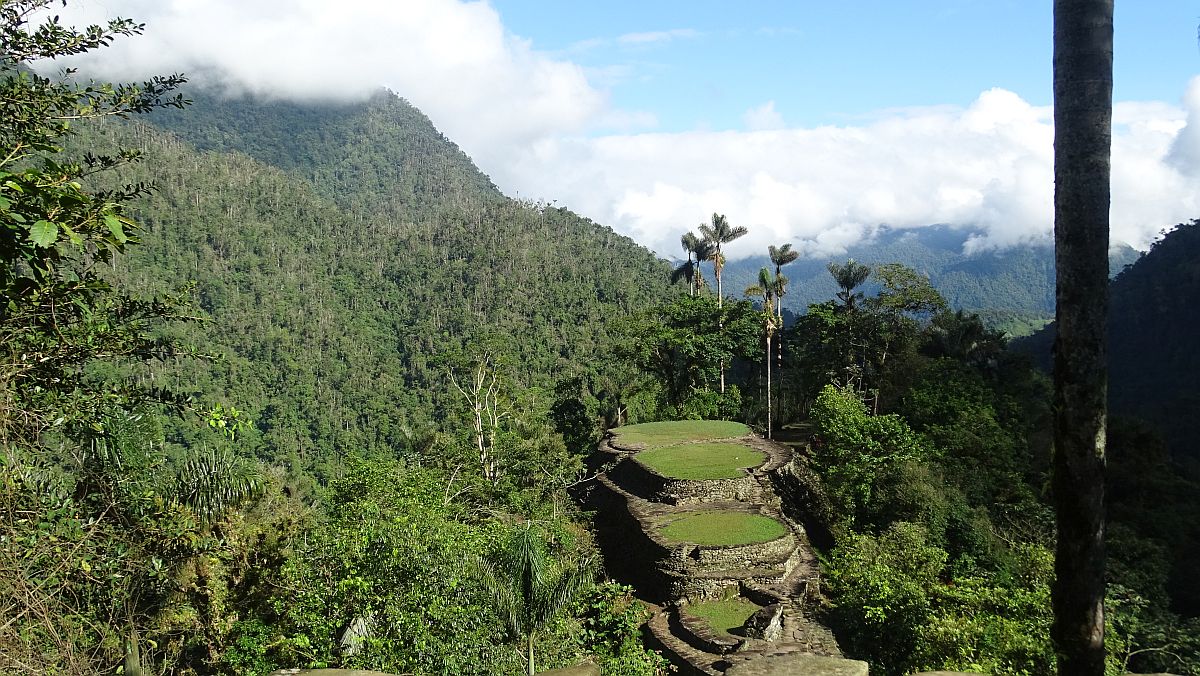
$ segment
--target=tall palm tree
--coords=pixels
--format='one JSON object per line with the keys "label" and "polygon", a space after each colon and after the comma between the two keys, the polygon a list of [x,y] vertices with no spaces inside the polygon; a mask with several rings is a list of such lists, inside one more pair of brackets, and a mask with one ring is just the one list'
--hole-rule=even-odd
{"label": "tall palm tree", "polygon": [[1058,655],[1059,675],[1101,676],[1105,668],[1104,627],[1104,485],[1107,375],[1105,332],[1108,295],[1108,267],[1113,47],[1113,0],[1054,0],[1054,52],[1056,331],[1054,378],[1054,446],[1052,482],[1058,529],[1052,602],[1055,618],[1052,633]]}
{"label": "tall palm tree", "polygon": [[777,279],[767,267],[760,268],[757,285],[746,288],[746,295],[760,297],[763,301],[765,349],[765,358],[767,382],[766,394],[767,408],[767,439],[772,438],[773,422],[771,358],[773,353],[771,348],[774,331],[777,327],[774,304],[777,286]]}
{"label": "tall palm tree", "polygon": [[798,259],[799,252],[792,250],[791,243],[786,243],[778,247],[771,245],[767,248],[771,262],[775,265],[776,297],[780,300],[777,304],[777,318],[782,323],[782,298],[786,293],[787,278],[782,276],[782,267]]}
{"label": "tall palm tree", "polygon": [[[731,226],[724,215],[712,213],[711,224],[701,224],[699,228],[704,240],[710,243],[713,247],[708,258],[713,264],[717,284],[718,304],[718,312],[723,311],[723,291],[721,273],[725,260],[722,250],[722,245],[737,239],[747,234],[749,230],[743,226]],[[723,395],[725,391],[725,365],[722,361],[720,368],[720,390]],[[719,328],[723,327],[723,323],[719,323]]]}
{"label": "tall palm tree", "polygon": [[688,232],[681,236],[681,244],[689,256],[687,260],[671,272],[671,282],[676,283],[683,278],[689,282],[690,295],[694,297],[705,283],[700,267],[701,262],[707,260],[712,254],[712,244],[699,237],[693,232]]}
{"label": "tall palm tree", "polygon": [[490,593],[508,629],[515,637],[524,639],[527,652],[527,673],[531,676],[535,673],[534,645],[536,633],[545,627],[589,583],[590,561],[586,559],[573,567],[560,567],[547,553],[543,542],[531,523],[527,522],[513,530],[506,548],[490,558],[477,562],[483,584]]}
{"label": "tall palm tree", "polygon": [[699,226],[703,239],[711,243],[714,247],[708,259],[713,262],[718,294],[718,309],[722,309],[722,297],[723,293],[721,274],[725,260],[722,249],[722,245],[733,241],[747,234],[749,230],[743,226],[731,226],[725,216],[714,213],[711,219],[711,224],[703,224]]}
{"label": "tall palm tree", "polygon": [[777,327],[781,334],[776,346],[777,369],[779,373],[781,406],[786,406],[784,399],[785,387],[782,373],[784,336],[782,334],[784,328],[783,315],[783,298],[787,292],[786,288],[789,280],[782,272],[782,267],[793,262],[799,258],[799,252],[793,250],[791,243],[786,243],[778,247],[770,244],[768,251],[771,262],[775,265],[775,287],[777,322]]}

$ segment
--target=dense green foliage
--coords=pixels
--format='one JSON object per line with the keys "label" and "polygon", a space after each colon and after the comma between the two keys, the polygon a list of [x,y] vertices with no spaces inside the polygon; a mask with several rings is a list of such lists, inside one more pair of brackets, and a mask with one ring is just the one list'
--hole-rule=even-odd
{"label": "dense green foliage", "polygon": [[[665,265],[628,240],[562,210],[507,201],[417,112],[391,95],[309,117],[297,110],[275,147],[292,152],[306,138],[309,165],[275,156],[280,168],[241,153],[201,152],[156,127],[119,120],[76,124],[74,118],[120,117],[182,102],[165,96],[182,78],[160,78],[138,87],[44,79],[26,70],[26,60],[98,48],[141,29],[125,19],[76,32],[51,22],[26,27],[46,0],[4,0],[0,8],[3,31],[3,173],[0,177],[4,305],[0,320],[4,349],[0,526],[0,668],[7,673],[266,673],[280,666],[369,665],[399,672],[494,673],[520,670],[526,660],[472,565],[494,557],[513,522],[535,523],[550,565],[590,561],[590,537],[562,491],[581,469],[579,452],[595,440],[607,417],[626,408],[600,355],[609,352],[605,319],[631,311],[666,292]],[[654,674],[664,665],[636,639],[643,612],[626,589],[602,583],[542,618],[536,635],[541,663],[560,667],[590,653],[608,673]],[[347,150],[380,172],[371,186],[332,163]],[[201,420],[163,417],[162,402],[180,411],[199,410]],[[184,344],[198,344],[216,360],[185,360]],[[486,437],[490,469],[482,473],[473,445]],[[197,308],[169,292],[192,282]],[[369,143],[362,140],[363,126],[378,125],[381,134]],[[488,386],[482,400],[469,384],[478,375]],[[472,434],[473,413],[482,410],[484,423]],[[346,136],[328,140],[336,119]],[[584,564],[578,580],[598,572]]]}
{"label": "dense green foliage", "polygon": [[[1193,418],[1196,407],[1195,380],[1200,367],[1194,347],[1200,340],[1200,326],[1192,306],[1200,290],[1195,262],[1200,254],[1200,221],[1176,226],[1112,282],[1108,332],[1109,346],[1109,398],[1113,419],[1109,431],[1108,476],[1111,518],[1126,524],[1141,536],[1160,543],[1164,550],[1154,555],[1168,558],[1170,605],[1189,615],[1200,614],[1200,580],[1193,574],[1200,556],[1200,457]],[[1016,345],[1048,368],[1055,329],[1052,324],[1043,331]]]}
{"label": "dense green foliage", "polygon": [[[525,391],[535,409],[551,408],[557,379],[578,378],[578,397],[593,400],[595,430],[609,408],[619,407],[603,357],[609,350],[607,320],[642,305],[665,289],[664,266],[629,241],[563,210],[516,203],[481,188],[469,199],[424,204],[410,174],[421,157],[431,150],[413,139],[440,138],[420,115],[394,96],[381,95],[362,105],[331,109],[314,119],[295,113],[298,139],[309,139],[301,125],[323,125],[309,153],[357,151],[396,181],[369,214],[355,211],[369,202],[370,185],[348,182],[337,190],[341,203],[325,194],[330,185],[234,153],[202,153],[151,127],[112,126],[93,132],[93,142],[136,142],[147,151],[140,178],[156,178],[161,190],[137,206],[148,229],[140,251],[117,275],[138,289],[156,289],[166,269],[176,278],[202,280],[196,296],[208,322],[183,329],[185,336],[224,355],[218,368],[166,369],[153,376],[217,399],[236,402],[256,424],[244,444],[255,455],[309,470],[354,451],[392,456],[418,453],[434,431],[453,434],[448,414],[464,405],[447,380],[453,366],[467,371],[485,352],[503,363],[508,389]],[[391,129],[420,128],[340,145],[333,130],[392,115]],[[440,139],[441,155],[467,163],[448,142]],[[192,116],[187,123],[199,131],[219,122]],[[252,104],[230,104],[231,109],[255,114]],[[567,248],[597,255],[565,255]],[[305,144],[288,143],[297,153]]]}

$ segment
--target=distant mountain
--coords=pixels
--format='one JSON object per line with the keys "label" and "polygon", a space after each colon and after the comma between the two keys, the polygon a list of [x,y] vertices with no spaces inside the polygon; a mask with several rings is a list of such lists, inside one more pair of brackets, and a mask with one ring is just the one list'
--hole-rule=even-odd
{"label": "distant mountain", "polygon": [[[1004,328],[1018,327],[1022,323],[1048,320],[1054,313],[1054,272],[1053,249],[1048,246],[1023,246],[997,251],[987,251],[969,255],[963,253],[963,246],[973,232],[941,225],[912,229],[883,228],[874,238],[855,245],[844,255],[833,258],[800,259],[783,269],[790,282],[784,308],[800,314],[809,304],[833,298],[837,288],[825,267],[830,260],[844,261],[849,258],[871,265],[899,262],[929,276],[931,281],[953,307],[977,312],[992,324]],[[754,283],[759,268],[770,265],[765,253],[761,256],[731,262],[726,269],[727,288],[739,290]],[[1112,252],[1111,265],[1114,274],[1138,257],[1137,251],[1123,244]],[[867,293],[874,292],[868,282]]]}
{"label": "distant mountain", "polygon": [[[1200,313],[1200,221],[1192,221],[1169,232],[1144,255],[1115,278],[1110,288],[1109,331],[1109,400],[1113,414],[1135,416],[1149,422],[1164,436],[1176,460],[1192,465],[1192,472],[1200,478],[1200,437],[1195,426],[1200,414],[1200,396],[1195,385],[1200,379]],[[1054,324],[1013,346],[1029,352],[1049,370],[1054,336]]]}
{"label": "distant mountain", "polygon": [[354,104],[306,104],[218,98],[192,90],[193,106],[140,123],[104,124],[86,131],[81,147],[133,146],[144,150],[146,161],[122,171],[122,182],[153,180],[160,190],[138,205],[138,217],[148,228],[142,243],[114,274],[146,292],[193,280],[205,323],[178,329],[199,346],[223,355],[222,362],[170,365],[151,376],[245,410],[256,428],[239,444],[270,460],[319,469],[324,459],[354,453],[403,454],[418,451],[432,429],[458,430],[451,422],[463,402],[449,381],[445,357],[481,344],[505,363],[513,397],[550,397],[558,379],[575,374],[592,383],[603,382],[611,319],[681,292],[667,287],[668,265],[631,240],[571,212],[508,199],[414,107],[387,92]]}

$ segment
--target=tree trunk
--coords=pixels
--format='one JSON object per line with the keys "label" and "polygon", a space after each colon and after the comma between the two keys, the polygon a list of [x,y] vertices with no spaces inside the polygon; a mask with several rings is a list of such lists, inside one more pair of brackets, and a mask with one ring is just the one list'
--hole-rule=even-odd
{"label": "tree trunk", "polygon": [[[766,364],[767,386],[767,438],[772,439],[772,391],[771,360],[772,353],[771,346],[771,336],[769,328],[766,337]],[[768,318],[768,322],[772,321]]]}
{"label": "tree trunk", "polygon": [[125,640],[125,653],[123,665],[124,667],[123,673],[127,676],[143,676],[144,673],[140,650],[140,639],[139,634],[133,621],[129,620],[127,636]]}
{"label": "tree trunk", "polygon": [[535,676],[534,645],[534,635],[531,630],[527,638],[527,649],[528,655],[527,672],[528,676]]}
{"label": "tree trunk", "polygon": [[[721,273],[721,266],[717,264],[714,268],[716,278],[718,295],[718,303],[719,321],[718,328],[720,332],[723,332],[723,299]],[[725,363],[722,359],[719,365],[720,377],[720,390],[721,394],[725,394]],[[719,245],[717,251],[718,259],[721,255]]]}
{"label": "tree trunk", "polygon": [[1055,230],[1057,289],[1054,389],[1054,453],[1052,483],[1057,520],[1056,577],[1052,595],[1055,620],[1052,633],[1058,655],[1059,674],[1066,676],[1101,676],[1104,672],[1104,486],[1107,368],[1105,337],[1108,290],[1108,267],[1113,35],[1113,0],[1054,0]]}

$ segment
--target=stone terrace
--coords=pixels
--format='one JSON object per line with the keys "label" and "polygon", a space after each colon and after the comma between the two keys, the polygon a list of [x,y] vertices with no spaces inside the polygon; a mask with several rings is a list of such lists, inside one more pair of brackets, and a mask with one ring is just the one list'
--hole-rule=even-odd
{"label": "stone terrace", "polygon": [[[634,586],[641,598],[655,605],[647,629],[650,646],[662,651],[684,674],[773,673],[770,664],[798,663],[783,657],[807,655],[841,659],[841,653],[831,632],[806,614],[805,607],[818,590],[817,561],[801,526],[783,513],[774,485],[785,479],[793,457],[791,449],[750,434],[733,438],[662,441],[661,445],[712,442],[736,443],[761,452],[765,460],[760,466],[742,471],[743,476],[727,479],[695,480],[667,477],[636,459],[646,444],[622,442],[622,431],[636,431],[639,426],[614,429],[599,446],[594,462],[603,470],[585,496],[589,508],[597,510],[596,526],[608,568],[617,579]],[[668,539],[659,531],[663,524],[695,511],[758,514],[787,526],[786,534],[766,541],[748,544],[706,545]],[[733,594],[765,609],[754,615],[771,626],[764,631],[744,631],[742,636],[714,630],[707,621],[693,614],[688,606]],[[844,660],[850,673],[865,673],[865,664]]]}

